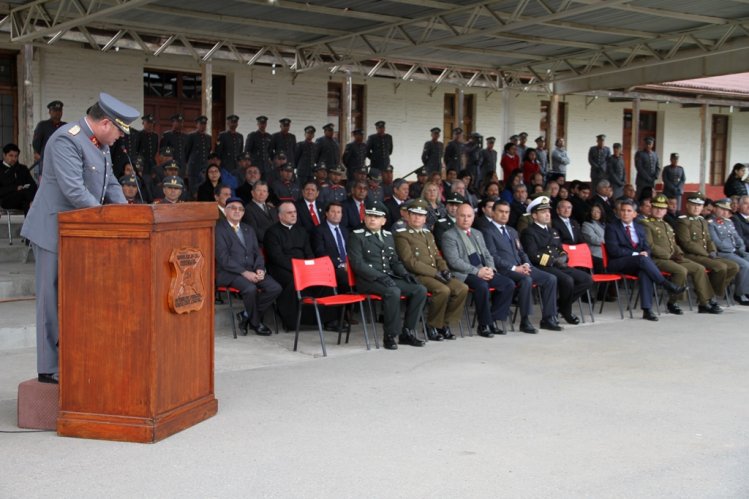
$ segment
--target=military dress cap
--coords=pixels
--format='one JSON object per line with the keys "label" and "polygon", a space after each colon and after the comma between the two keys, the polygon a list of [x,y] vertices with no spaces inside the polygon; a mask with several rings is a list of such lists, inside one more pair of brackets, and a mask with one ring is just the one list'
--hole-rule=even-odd
{"label": "military dress cap", "polygon": [[226,117],[226,121],[229,121],[234,122],[239,120],[239,117],[235,114],[233,114]]}
{"label": "military dress cap", "polygon": [[613,144],[613,148],[616,149],[620,149],[622,148],[622,144],[617,142]]}
{"label": "military dress cap", "polygon": [[206,124],[208,120],[207,116],[203,115],[199,116],[194,120],[198,123],[205,124]]}
{"label": "military dress cap", "polygon": [[137,110],[106,93],[103,92],[99,94],[99,106],[116,127],[120,129],[125,134],[130,134],[130,124],[137,119],[140,114]]}
{"label": "military dress cap", "polygon": [[251,156],[249,152],[243,152],[237,156],[237,161],[251,161]]}
{"label": "military dress cap", "polygon": [[285,153],[284,152],[280,152],[276,155],[276,159],[281,160],[286,160],[288,159]]}
{"label": "military dress cap", "polygon": [[509,137],[509,141],[518,140],[519,138],[519,136],[517,135],[513,135]]}
{"label": "military dress cap", "polygon": [[179,170],[179,165],[175,162],[177,161],[172,161],[170,162],[164,166],[164,170],[168,170],[172,169],[175,170]]}
{"label": "military dress cap", "polygon": [[168,187],[182,189],[184,188],[184,184],[182,179],[178,176],[168,176],[164,178],[162,186],[164,187]]}
{"label": "military dress cap", "polygon": [[486,139],[487,142],[492,142],[493,144],[496,140],[496,138],[492,136],[488,137]]}
{"label": "military dress cap", "polygon": [[346,169],[344,165],[338,164],[340,165],[335,165],[328,168],[329,175],[330,174],[341,175],[342,179],[346,179]]}
{"label": "military dress cap", "polygon": [[385,121],[380,120],[380,121],[375,122],[375,127],[378,128],[384,128],[386,124]]}
{"label": "military dress cap", "polygon": [[673,159],[678,159],[679,157],[679,153],[673,152],[675,153],[671,153],[670,157]]}
{"label": "military dress cap", "polygon": [[363,131],[361,128],[356,128],[358,129],[354,129],[352,133],[354,135],[363,135],[364,132]]}
{"label": "military dress cap", "polygon": [[232,203],[238,203],[244,206],[244,202],[241,197],[233,196],[227,199],[225,205],[227,206]]}
{"label": "military dress cap", "polygon": [[383,172],[393,172],[394,170],[394,168],[392,164],[389,165],[382,169]]}
{"label": "military dress cap", "polygon": [[441,133],[441,129],[439,127],[435,127],[430,130],[431,133]]}
{"label": "military dress cap", "polygon": [[155,118],[154,115],[149,113],[150,114],[143,115],[142,120],[144,122],[148,122],[153,123],[155,122]]}
{"label": "military dress cap", "polygon": [[291,122],[292,121],[288,118],[283,118],[279,120],[279,123],[283,125],[289,125]]}
{"label": "military dress cap", "polygon": [[54,109],[61,109],[63,108],[63,104],[60,100],[55,100],[48,103],[47,107],[49,110]]}
{"label": "military dress cap", "polygon": [[333,130],[335,127],[333,123],[328,123],[322,127],[324,131],[325,130]]}
{"label": "military dress cap", "polygon": [[312,170],[315,171],[323,169],[327,170],[326,162],[322,161],[320,163],[313,165],[313,166]]}
{"label": "military dress cap", "polygon": [[643,140],[647,143],[651,143],[650,144],[654,143],[655,139],[652,137],[647,137]]}
{"label": "military dress cap", "polygon": [[464,133],[463,132],[463,129],[461,127],[457,127],[453,129],[453,133],[460,134]]}
{"label": "military dress cap", "polygon": [[408,211],[415,214],[424,215],[428,215],[428,205],[426,200],[420,199],[415,199],[408,208]]}
{"label": "military dress cap", "polygon": [[546,141],[544,136],[540,136],[535,139],[536,144],[537,143]]}
{"label": "military dress cap", "polygon": [[165,146],[160,149],[159,154],[162,156],[170,157],[173,156],[173,151],[171,147],[169,146]]}
{"label": "military dress cap", "polygon": [[606,135],[604,134],[600,134],[596,136],[596,140],[597,139],[601,140],[606,139]]}
{"label": "military dress cap", "polygon": [[382,179],[380,173],[375,170],[376,171],[372,171],[367,175],[368,179],[376,182],[380,182]]}
{"label": "military dress cap", "polygon": [[478,132],[472,132],[470,136],[477,139],[482,138],[482,135]]}
{"label": "military dress cap", "polygon": [[731,199],[729,198],[724,198],[715,202],[714,204],[716,207],[731,211]]}
{"label": "military dress cap", "polygon": [[304,132],[307,133],[313,132],[312,133],[316,132],[316,128],[313,126],[309,125],[304,128]]}
{"label": "military dress cap", "polygon": [[651,206],[654,208],[662,208],[667,209],[668,207],[668,199],[665,195],[661,193],[654,197],[651,201]]}
{"label": "military dress cap", "polygon": [[359,168],[354,169],[354,173],[361,173],[366,174],[368,170],[367,166],[361,165],[363,166],[357,167]]}
{"label": "military dress cap", "polygon": [[294,171],[294,167],[293,164],[289,163],[285,163],[285,164],[280,166],[279,169],[282,171],[289,171],[293,172]]}
{"label": "military dress cap", "polygon": [[694,193],[689,193],[687,196],[687,202],[690,203],[699,205],[703,205],[705,204],[705,200],[703,195],[699,192],[692,192]]}
{"label": "military dress cap", "polygon": [[137,177],[134,175],[125,175],[121,177],[119,181],[121,185],[137,186],[138,185],[137,181]]}
{"label": "military dress cap", "polygon": [[527,213],[531,213],[536,212],[542,210],[551,209],[550,198],[546,196],[539,196],[531,202],[528,206],[526,210]]}
{"label": "military dress cap", "polygon": [[133,165],[136,169],[141,170],[143,169],[145,162],[144,156],[138,155],[134,157],[134,163]]}
{"label": "military dress cap", "polygon": [[365,214],[369,215],[385,217],[388,210],[383,203],[376,199],[368,199],[365,203]]}
{"label": "military dress cap", "polygon": [[428,174],[428,172],[426,168],[422,167],[423,168],[418,169],[416,173],[418,177],[419,176],[427,176]]}
{"label": "military dress cap", "polygon": [[261,115],[255,118],[258,123],[266,123],[268,120],[267,116]]}
{"label": "military dress cap", "polygon": [[451,192],[448,196],[446,200],[446,203],[451,204],[462,204],[466,202],[466,199],[460,194],[456,192]]}
{"label": "military dress cap", "polygon": [[183,115],[181,113],[177,113],[173,115],[170,118],[171,121],[183,121],[184,119]]}

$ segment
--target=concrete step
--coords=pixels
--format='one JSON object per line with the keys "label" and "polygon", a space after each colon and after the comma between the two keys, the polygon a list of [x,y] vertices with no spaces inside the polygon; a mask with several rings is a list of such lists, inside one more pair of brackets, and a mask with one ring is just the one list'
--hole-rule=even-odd
{"label": "concrete step", "polygon": [[[15,245],[17,240],[20,242],[21,237],[20,234],[24,219],[23,215],[11,215],[11,234],[13,239]],[[8,220],[4,212],[0,209],[0,241],[8,241]]]}
{"label": "concrete step", "polygon": [[34,285],[34,263],[5,263],[0,265],[0,300],[4,300],[14,298],[33,296],[35,294]]}
{"label": "concrete step", "polygon": [[25,245],[21,239],[14,239],[12,246],[10,244],[7,238],[4,240],[0,240],[0,264],[13,263],[24,263],[33,261],[33,252],[30,247]]}

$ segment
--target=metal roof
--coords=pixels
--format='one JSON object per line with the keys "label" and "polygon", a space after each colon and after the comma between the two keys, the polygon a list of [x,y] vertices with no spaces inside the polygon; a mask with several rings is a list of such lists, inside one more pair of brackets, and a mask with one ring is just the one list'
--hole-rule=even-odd
{"label": "metal roof", "polygon": [[186,54],[200,61],[229,58],[243,64],[276,64],[296,73],[315,71],[350,71],[368,76],[430,80],[436,85],[446,82],[497,89],[508,86],[532,87],[561,92],[607,88],[628,88],[634,85],[667,81],[675,66],[678,79],[749,70],[749,2],[743,0],[501,0],[458,3],[433,0],[13,0],[0,5],[0,28],[13,43],[54,43],[61,39],[84,43],[95,50],[138,49],[157,55],[167,52]]}

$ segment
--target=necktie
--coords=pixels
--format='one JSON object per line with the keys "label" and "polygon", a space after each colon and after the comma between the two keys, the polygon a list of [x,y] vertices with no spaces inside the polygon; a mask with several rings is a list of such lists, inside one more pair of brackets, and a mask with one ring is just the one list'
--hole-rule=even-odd
{"label": "necktie", "polygon": [[359,211],[360,221],[363,222],[365,217],[365,211],[364,204],[362,201],[359,205]]}
{"label": "necktie", "polygon": [[502,233],[507,239],[511,241],[511,239],[507,230],[506,231],[506,226],[503,225],[502,228]]}
{"label": "necktie", "polygon": [[574,235],[570,220],[568,219],[567,218],[564,222],[570,235],[574,238]]}
{"label": "necktie", "polygon": [[346,262],[346,252],[342,236],[338,226],[335,226],[335,233],[340,259],[342,262]]}
{"label": "necktie", "polygon": [[471,238],[471,234],[470,229],[468,230],[466,230],[466,234],[469,239]]}
{"label": "necktie", "polygon": [[637,246],[634,241],[632,237],[630,226],[631,225],[626,225],[625,228],[627,237],[632,247],[636,249]]}
{"label": "necktie", "polygon": [[320,223],[313,203],[309,204],[310,215],[313,222],[314,226],[318,226]]}
{"label": "necktie", "polygon": [[239,225],[235,226],[232,226],[232,227],[243,246],[245,245],[245,243],[244,234],[241,232],[240,227]]}

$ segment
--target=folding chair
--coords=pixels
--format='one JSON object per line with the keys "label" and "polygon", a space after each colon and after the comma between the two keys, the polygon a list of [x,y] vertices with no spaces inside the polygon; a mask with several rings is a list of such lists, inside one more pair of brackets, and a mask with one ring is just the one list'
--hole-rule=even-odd
{"label": "folding chair", "polygon": [[24,212],[22,210],[10,209],[2,208],[3,213],[6,215],[7,223],[8,236],[9,240],[9,245],[13,246],[13,237],[12,230],[11,215],[24,215]]}
{"label": "folding chair", "polygon": [[[291,259],[295,290],[299,301],[299,309],[296,326],[294,345],[294,351],[297,351],[303,305],[310,305],[314,306],[323,356],[327,356],[324,338],[323,327],[319,310],[320,306],[326,307],[335,306],[342,307],[339,323],[338,338],[338,344],[340,344],[346,306],[359,303],[366,348],[370,349],[363,304],[366,300],[366,296],[362,294],[338,294],[335,270],[329,257],[321,257],[313,259]],[[332,289],[333,295],[321,297],[304,296],[301,292],[311,287],[324,287]],[[347,331],[346,342],[348,343],[351,328],[350,324]]]}
{"label": "folding chair", "polygon": [[[602,274],[593,272],[593,261],[589,246],[585,243],[574,245],[563,244],[563,248],[569,257],[568,266],[587,269],[592,277],[594,284],[604,284],[603,294],[607,294],[609,283],[614,283],[616,292],[617,302],[620,313],[621,319],[625,319],[619,293],[618,282],[623,278],[618,274]],[[590,291],[587,291],[591,321],[595,323],[594,314],[594,310]],[[601,300],[599,314],[601,314],[606,300]],[[604,267],[608,260],[604,259]]]}
{"label": "folding chair", "polygon": [[[640,298],[639,294],[640,292],[639,287],[639,277],[634,275],[618,273],[612,273],[606,275],[617,275],[621,277],[625,287],[625,293],[627,296],[627,307],[629,312],[630,318],[633,318],[633,309],[637,304]],[[608,270],[608,256],[605,244],[602,243],[601,246],[604,269]],[[655,297],[654,301],[658,315],[661,315],[660,310],[659,302],[656,292],[655,294],[656,289],[654,286],[654,291]],[[629,285],[630,282],[638,285],[638,289],[636,294],[634,293],[634,289],[630,290]]]}
{"label": "folding chair", "polygon": [[[234,339],[237,339],[237,328],[235,315],[233,307],[232,295],[241,295],[240,291],[236,288],[224,286],[216,286],[216,294],[223,304],[222,293],[226,293],[227,296],[232,323],[233,335]],[[278,326],[276,306],[274,303],[272,313],[273,313],[274,327],[275,334],[279,333]],[[247,335],[246,329],[242,335]],[[258,288],[258,292],[262,293],[262,290]]]}

